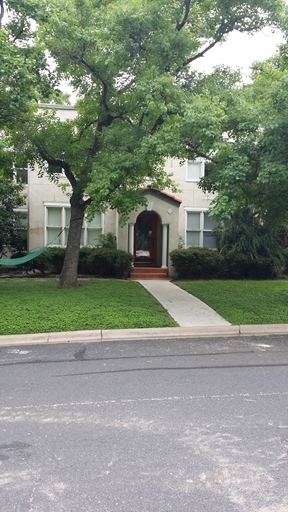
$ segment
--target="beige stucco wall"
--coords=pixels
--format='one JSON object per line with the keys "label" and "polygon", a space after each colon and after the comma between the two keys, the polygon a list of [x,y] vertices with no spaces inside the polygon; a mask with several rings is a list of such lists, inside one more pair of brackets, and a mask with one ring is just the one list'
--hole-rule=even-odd
{"label": "beige stucco wall", "polygon": [[[178,190],[175,194],[176,197],[182,200],[179,210],[179,215],[178,236],[185,240],[185,210],[191,208],[200,208],[205,210],[209,208],[213,195],[204,193],[199,187],[197,181],[187,181],[186,179],[187,161],[184,162],[177,159],[167,159],[165,166],[166,173],[173,173],[173,178],[177,186]],[[196,160],[202,163],[203,171],[204,173],[204,161],[201,159]]]}

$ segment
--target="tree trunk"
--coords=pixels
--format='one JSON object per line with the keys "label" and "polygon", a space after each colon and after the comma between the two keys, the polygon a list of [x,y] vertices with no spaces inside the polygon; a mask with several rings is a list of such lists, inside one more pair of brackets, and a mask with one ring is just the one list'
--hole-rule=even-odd
{"label": "tree trunk", "polygon": [[82,202],[81,196],[73,193],[70,199],[71,209],[71,216],[66,250],[64,262],[59,282],[59,288],[72,288],[78,286],[77,277],[77,272],[81,239],[82,226],[84,218],[85,206]]}

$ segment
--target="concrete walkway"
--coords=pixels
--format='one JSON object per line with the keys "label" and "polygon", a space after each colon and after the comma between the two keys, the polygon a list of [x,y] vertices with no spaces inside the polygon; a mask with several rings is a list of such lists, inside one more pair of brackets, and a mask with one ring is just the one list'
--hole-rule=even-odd
{"label": "concrete walkway", "polygon": [[178,323],[180,327],[203,326],[229,326],[231,324],[225,320],[212,309],[197,298],[168,281],[164,280],[137,280],[149,293],[155,297],[168,312],[173,319]]}

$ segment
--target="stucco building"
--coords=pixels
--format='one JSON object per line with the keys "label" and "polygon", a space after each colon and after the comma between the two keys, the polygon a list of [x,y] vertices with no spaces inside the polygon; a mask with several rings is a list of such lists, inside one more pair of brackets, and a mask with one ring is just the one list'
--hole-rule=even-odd
{"label": "stucco building", "polygon": [[[160,191],[152,189],[148,184],[142,189],[147,201],[146,207],[141,207],[130,214],[128,222],[123,228],[119,226],[118,212],[110,210],[103,214],[97,214],[91,223],[84,221],[81,242],[83,246],[96,246],[99,233],[113,233],[117,241],[117,247],[130,252],[134,255],[135,265],[155,267],[170,270],[169,253],[178,246],[187,247],[193,246],[214,247],[215,243],[214,238],[211,234],[215,224],[207,213],[212,197],[202,192],[198,186],[199,179],[205,174],[205,164],[203,160],[181,162],[176,159],[168,159],[165,166],[168,173],[172,173],[179,190],[176,195],[167,190]],[[37,169],[28,169],[26,183],[28,226],[28,251],[31,252],[54,240],[53,245],[65,247],[67,238],[70,215],[69,190],[63,191],[58,185],[50,181],[48,175],[38,176]],[[53,106],[57,111],[59,118],[63,120],[77,115],[71,106]],[[67,180],[65,176],[59,175],[60,183]]]}

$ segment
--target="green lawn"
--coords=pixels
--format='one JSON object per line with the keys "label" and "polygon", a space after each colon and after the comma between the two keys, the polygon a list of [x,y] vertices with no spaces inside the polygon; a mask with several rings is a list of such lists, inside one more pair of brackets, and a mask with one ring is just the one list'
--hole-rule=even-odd
{"label": "green lawn", "polygon": [[76,289],[57,289],[57,280],[50,278],[27,279],[23,278],[2,278],[0,282],[0,306],[1,310],[0,323],[0,334],[14,334],[103,329],[162,327],[177,326],[176,322],[171,318],[163,307],[137,282],[114,280],[87,279],[79,280],[80,286]]}
{"label": "green lawn", "polygon": [[265,324],[288,323],[288,281],[283,280],[277,281],[228,281],[216,280],[204,281],[181,281],[175,282],[178,286],[195,296],[207,304],[233,325],[248,324]]}

